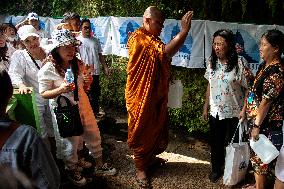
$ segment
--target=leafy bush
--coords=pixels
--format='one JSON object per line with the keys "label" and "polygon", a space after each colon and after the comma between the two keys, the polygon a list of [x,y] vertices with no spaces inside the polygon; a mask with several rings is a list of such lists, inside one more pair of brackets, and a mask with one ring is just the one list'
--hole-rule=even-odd
{"label": "leafy bush", "polygon": [[111,107],[122,110],[122,111],[126,111],[125,100],[125,92],[126,78],[126,74],[127,58],[118,57],[109,55],[111,56],[105,56],[105,61],[109,66],[111,73],[110,77],[108,77],[103,74],[100,75],[101,97],[101,103],[105,106]]}
{"label": "leafy bush", "polygon": [[201,120],[202,113],[203,109],[204,99],[207,83],[206,79],[203,76],[205,72],[205,69],[191,69],[179,67],[172,67],[172,74],[174,79],[178,79],[182,81],[183,87],[183,93],[182,108],[176,109],[169,109],[170,121],[170,126],[178,127],[182,126],[186,127],[189,133],[198,132],[207,133],[209,128],[207,123]]}
{"label": "leafy bush", "polygon": [[[206,69],[191,69],[172,66],[172,72],[173,78],[182,80],[184,93],[183,100],[183,105],[181,109],[169,109],[170,121],[171,127],[186,127],[189,133],[195,132],[199,132],[206,133],[208,130],[208,125],[200,119],[202,114],[202,110],[204,102],[204,98],[207,82],[203,76]],[[125,104],[125,96],[126,74],[127,58],[123,58],[114,56],[106,56],[106,61],[110,68],[112,72],[111,78],[107,78],[103,73],[100,77],[101,91],[101,103],[105,106],[114,108],[120,111],[126,111]]]}

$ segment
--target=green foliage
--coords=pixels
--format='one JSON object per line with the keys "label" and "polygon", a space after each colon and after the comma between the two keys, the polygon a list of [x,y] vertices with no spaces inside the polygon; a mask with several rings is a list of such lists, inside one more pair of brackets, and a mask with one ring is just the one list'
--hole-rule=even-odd
{"label": "green foliage", "polygon": [[207,82],[203,76],[206,69],[191,69],[179,67],[173,67],[172,72],[173,77],[182,81],[184,94],[182,103],[182,108],[178,109],[169,109],[170,117],[170,125],[176,127],[182,126],[186,127],[189,133],[196,132],[200,132],[207,133],[209,128],[207,123],[201,120],[202,113],[203,109],[204,99]]}
{"label": "green foliage", "polygon": [[45,0],[1,0],[0,10],[1,14],[20,15],[25,15],[33,10],[42,16],[58,17],[62,16],[65,12],[70,11],[79,13],[83,17],[111,16],[132,17],[141,17],[144,11],[148,6],[153,5],[157,6],[165,13],[167,18],[180,19],[185,12],[189,10],[194,10],[194,19],[204,19],[220,21],[253,23],[260,24],[284,24],[284,4],[283,0],[162,0],[107,0]]}
{"label": "green foliage", "polygon": [[125,103],[125,97],[126,75],[126,70],[127,60],[126,58],[122,58],[111,56],[106,56],[106,62],[109,66],[111,72],[111,76],[109,77],[108,77],[103,74],[100,75],[101,97],[101,103],[105,106],[113,107],[125,111],[126,108]]}

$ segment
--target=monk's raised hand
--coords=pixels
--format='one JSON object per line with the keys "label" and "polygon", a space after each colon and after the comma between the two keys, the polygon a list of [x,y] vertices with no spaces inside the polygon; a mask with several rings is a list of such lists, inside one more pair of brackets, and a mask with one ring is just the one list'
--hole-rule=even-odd
{"label": "monk's raised hand", "polygon": [[182,17],[181,24],[181,28],[182,28],[181,30],[185,32],[188,32],[190,30],[191,26],[191,22],[193,15],[193,11],[189,11]]}

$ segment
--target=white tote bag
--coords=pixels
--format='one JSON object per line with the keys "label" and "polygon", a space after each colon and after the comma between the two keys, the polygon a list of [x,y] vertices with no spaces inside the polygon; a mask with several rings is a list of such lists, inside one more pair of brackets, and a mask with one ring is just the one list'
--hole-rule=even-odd
{"label": "white tote bag", "polygon": [[[250,155],[249,147],[247,142],[243,142],[241,141],[242,137],[243,129],[241,122],[239,122],[238,126],[235,132],[230,144],[226,147],[226,151],[225,166],[223,180],[223,184],[229,186],[235,185],[245,178],[246,172],[247,172],[247,168],[249,163]],[[238,129],[239,131],[239,143],[233,143],[234,138],[237,131]]]}
{"label": "white tote bag", "polygon": [[183,89],[183,84],[182,86],[181,80],[173,80],[173,82],[170,82],[168,96],[168,102],[167,106],[171,108],[181,108],[182,106]]}

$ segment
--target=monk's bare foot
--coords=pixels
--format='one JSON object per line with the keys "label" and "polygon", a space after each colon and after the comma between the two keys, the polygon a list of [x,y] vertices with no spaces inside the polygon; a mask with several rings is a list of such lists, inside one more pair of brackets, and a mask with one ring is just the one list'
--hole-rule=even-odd
{"label": "monk's bare foot", "polygon": [[151,185],[149,180],[146,175],[146,172],[141,170],[137,170],[136,175],[136,182],[139,188],[142,189],[151,189]]}
{"label": "monk's bare foot", "polygon": [[136,175],[137,179],[142,179],[147,178],[146,173],[145,171],[141,170],[137,170]]}

